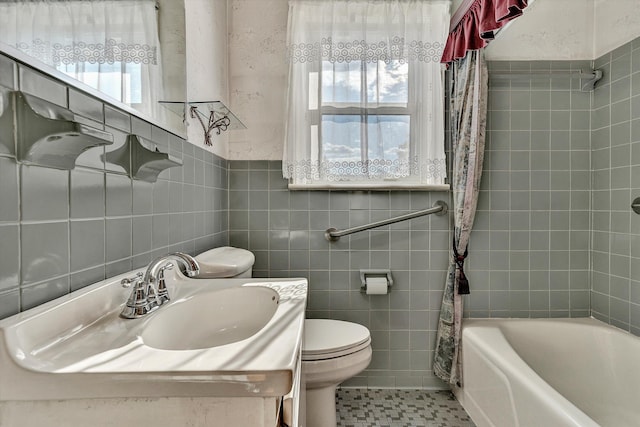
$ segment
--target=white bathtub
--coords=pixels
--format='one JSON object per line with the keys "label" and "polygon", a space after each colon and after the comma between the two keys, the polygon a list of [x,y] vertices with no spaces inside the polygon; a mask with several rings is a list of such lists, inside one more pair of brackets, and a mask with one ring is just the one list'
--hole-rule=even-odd
{"label": "white bathtub", "polygon": [[517,427],[608,426],[613,427],[640,426],[640,339],[623,331],[591,318],[577,319],[505,319],[465,320],[462,333],[463,387],[453,391],[478,426]]}

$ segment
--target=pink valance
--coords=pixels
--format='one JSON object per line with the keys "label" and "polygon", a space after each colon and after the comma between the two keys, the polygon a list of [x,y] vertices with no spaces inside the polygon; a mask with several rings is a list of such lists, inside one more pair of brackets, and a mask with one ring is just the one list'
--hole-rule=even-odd
{"label": "pink valance", "polygon": [[476,50],[484,47],[495,37],[495,31],[501,28],[511,20],[521,15],[523,10],[527,7],[528,0],[474,0],[456,26],[451,29],[444,50],[441,62],[447,64],[454,60],[463,58],[468,50]]}

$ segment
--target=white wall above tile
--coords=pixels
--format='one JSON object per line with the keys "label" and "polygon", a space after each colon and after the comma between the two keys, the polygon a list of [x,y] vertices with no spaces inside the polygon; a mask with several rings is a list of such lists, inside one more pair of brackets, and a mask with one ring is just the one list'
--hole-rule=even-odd
{"label": "white wall above tile", "polygon": [[636,0],[616,0],[613,2],[610,0],[594,0],[595,4],[595,28],[594,53],[593,58],[598,58],[604,54],[640,36],[640,1]]}
{"label": "white wall above tile", "polygon": [[248,129],[230,133],[229,159],[278,160],[282,158],[284,130],[285,97],[286,91],[288,66],[286,60],[286,37],[288,6],[288,0],[230,0],[229,25],[230,36],[229,41],[231,104]]}
{"label": "white wall above tile", "polygon": [[486,57],[491,60],[554,60],[593,59],[593,30],[594,8],[593,0],[537,0],[524,11],[523,15],[515,20],[499,34],[497,38],[486,48]]}
{"label": "white wall above tile", "polygon": [[[227,25],[227,2],[219,0],[190,0],[185,2],[187,79],[187,101],[221,101],[228,105],[229,82],[228,65],[228,57],[229,49]],[[213,147],[203,145],[204,137],[203,130],[199,122],[195,119],[188,118],[188,126],[187,131],[188,141],[222,157],[228,158],[228,132],[224,132],[219,135],[212,133]]]}
{"label": "white wall above tile", "polygon": [[553,0],[537,0],[525,10],[524,14],[502,32],[486,49],[487,58],[491,60],[558,60],[595,59],[633,39],[640,36],[640,2],[636,0]]}

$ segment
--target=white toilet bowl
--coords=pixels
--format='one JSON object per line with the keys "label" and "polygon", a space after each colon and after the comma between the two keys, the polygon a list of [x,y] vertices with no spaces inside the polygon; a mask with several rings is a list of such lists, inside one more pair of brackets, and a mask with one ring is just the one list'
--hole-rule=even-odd
{"label": "white toilet bowl", "polygon": [[335,391],[339,384],[363,371],[370,364],[372,353],[371,342],[369,330],[362,325],[343,321],[323,319],[306,319],[302,356],[302,371],[306,385],[306,427],[336,427]]}

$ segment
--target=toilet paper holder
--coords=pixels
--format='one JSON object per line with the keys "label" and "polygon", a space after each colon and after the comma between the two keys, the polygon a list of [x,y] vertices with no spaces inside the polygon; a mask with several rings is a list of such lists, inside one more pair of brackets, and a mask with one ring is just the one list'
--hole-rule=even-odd
{"label": "toilet paper holder", "polygon": [[362,285],[360,289],[362,293],[366,293],[367,289],[367,278],[376,277],[385,277],[387,281],[387,290],[390,291],[393,284],[393,278],[390,269],[361,269],[360,272],[360,277]]}

